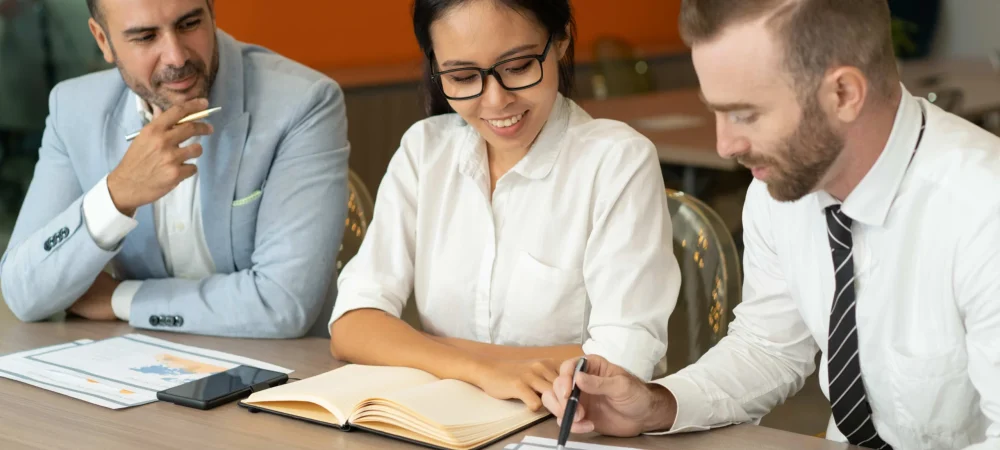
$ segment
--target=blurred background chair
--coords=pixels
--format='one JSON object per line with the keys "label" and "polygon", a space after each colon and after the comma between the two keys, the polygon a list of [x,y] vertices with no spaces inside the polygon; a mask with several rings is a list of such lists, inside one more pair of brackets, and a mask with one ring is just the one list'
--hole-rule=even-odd
{"label": "blurred background chair", "polygon": [[338,274],[343,268],[358,252],[373,216],[374,202],[362,179],[354,171],[349,171],[348,180],[348,189],[349,193],[348,204],[348,211],[343,238],[337,260]]}
{"label": "blurred background chair", "polygon": [[[337,274],[341,272],[343,268],[358,252],[373,216],[373,200],[362,179],[350,169],[348,175],[348,189],[347,216],[345,222],[345,228],[336,262]],[[323,306],[316,321],[306,336],[314,337],[329,338],[328,322],[331,316],[336,300],[328,291],[327,302]],[[337,280],[333,279],[330,291],[336,290]]]}
{"label": "blurred background chair", "polygon": [[741,301],[742,273],[737,247],[726,225],[716,212],[699,200],[684,193],[667,189],[669,209],[672,219],[674,253],[681,267],[682,279],[677,306],[669,321],[669,341],[667,359],[667,373],[673,373],[696,361],[727,334],[729,324],[733,318],[733,309]]}
{"label": "blurred background chair", "polygon": [[633,95],[653,91],[654,85],[652,77],[649,71],[649,64],[636,56],[634,49],[624,41],[616,38],[606,37],[597,40],[594,45],[594,53],[596,61],[595,74],[592,81],[594,96],[599,99],[615,96]]}

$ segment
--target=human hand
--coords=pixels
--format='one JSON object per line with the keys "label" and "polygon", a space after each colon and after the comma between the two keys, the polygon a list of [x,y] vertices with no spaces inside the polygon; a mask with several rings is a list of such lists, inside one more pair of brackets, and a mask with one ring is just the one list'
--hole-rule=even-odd
{"label": "human hand", "polygon": [[[597,432],[608,436],[630,437],[649,431],[670,429],[676,416],[676,402],[672,394],[662,386],[645,382],[619,367],[596,355],[588,355],[586,371],[575,374],[575,383],[580,389],[580,395],[571,431],[577,433]],[[572,359],[563,363],[552,390],[544,393],[542,399],[545,406],[561,422],[572,390],[577,359]]]}
{"label": "human hand", "polygon": [[202,153],[202,146],[197,143],[181,148],[180,145],[192,137],[208,135],[213,132],[212,126],[206,123],[194,121],[178,125],[178,121],[191,114],[205,110],[208,105],[207,99],[193,99],[180,105],[176,105],[164,112],[142,129],[138,137],[133,141],[119,165],[109,175],[107,181],[110,195],[117,209],[124,215],[133,216],[138,207],[154,202],[173,190],[180,182],[194,175],[197,170],[195,165],[185,163],[190,159],[199,157]]}

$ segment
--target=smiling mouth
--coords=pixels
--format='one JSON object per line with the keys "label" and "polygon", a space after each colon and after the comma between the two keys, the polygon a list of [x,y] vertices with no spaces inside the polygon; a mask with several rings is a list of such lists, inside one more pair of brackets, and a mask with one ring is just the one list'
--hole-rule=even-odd
{"label": "smiling mouth", "polygon": [[483,119],[491,125],[497,128],[508,128],[513,126],[520,122],[523,118],[526,113],[522,113],[505,119],[497,120]]}

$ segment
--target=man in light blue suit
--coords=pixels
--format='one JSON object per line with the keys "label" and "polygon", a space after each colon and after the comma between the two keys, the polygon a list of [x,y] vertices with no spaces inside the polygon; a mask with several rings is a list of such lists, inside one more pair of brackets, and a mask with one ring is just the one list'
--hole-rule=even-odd
{"label": "man in light blue suit", "polygon": [[[118,68],[61,83],[50,93],[50,108],[38,165],[0,269],[0,283],[7,305],[20,320],[38,322],[64,310],[93,320],[125,320],[137,328],[237,337],[288,338],[324,333],[335,293],[335,261],[346,217],[348,144],[343,96],[338,86],[325,76],[264,49],[238,42],[215,27],[212,0],[88,0],[92,16],[90,27],[106,58]],[[182,118],[210,107],[222,109],[202,122],[177,123]],[[137,138],[128,142],[125,136],[141,130]]]}

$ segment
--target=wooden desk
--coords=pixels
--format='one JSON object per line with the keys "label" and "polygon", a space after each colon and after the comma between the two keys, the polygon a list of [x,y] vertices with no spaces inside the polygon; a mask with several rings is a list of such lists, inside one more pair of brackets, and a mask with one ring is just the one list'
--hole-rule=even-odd
{"label": "wooden desk", "polygon": [[716,132],[714,115],[705,107],[699,97],[698,89],[659,91],[635,96],[617,97],[601,100],[580,100],[579,105],[593,117],[611,119],[625,122],[650,139],[656,145],[660,163],[684,166],[683,190],[697,197],[697,169],[710,169],[732,171],[739,170],[741,166],[733,160],[719,156],[716,149]]}
{"label": "wooden desk", "polygon": [[[119,411],[110,410],[10,380],[0,378],[0,448],[97,448],[101,449],[178,448],[203,449],[207,448],[356,449],[403,449],[419,447],[361,432],[344,433],[330,428],[268,414],[252,414],[234,404],[203,412],[162,402]],[[850,447],[820,439],[757,426],[742,425],[707,433],[670,437],[644,437],[632,439],[616,439],[592,436],[574,438],[583,441],[650,449],[690,450],[760,449],[838,450]],[[292,377],[303,378],[331,370],[342,364],[330,358],[327,340],[314,338],[288,341],[230,339],[141,331],[145,334],[179,343],[214,349],[254,358],[295,369]],[[125,324],[76,321],[29,324],[18,323],[0,301],[0,353],[5,354],[84,338],[101,339],[135,331]],[[499,450],[506,444],[519,442],[526,435],[555,438],[559,430],[552,419],[492,447]]]}

